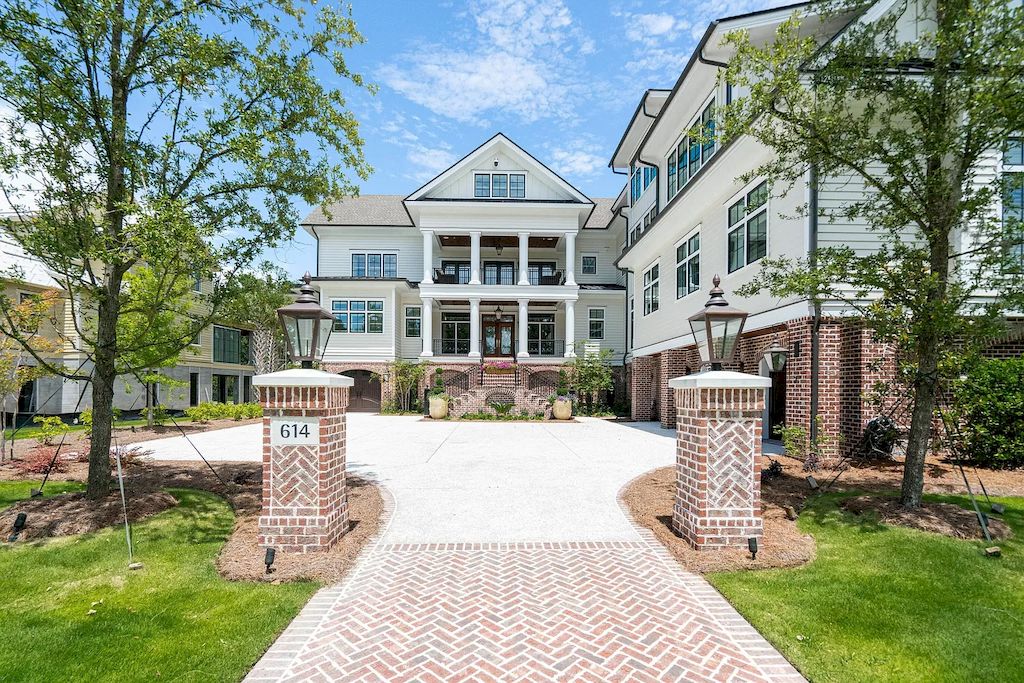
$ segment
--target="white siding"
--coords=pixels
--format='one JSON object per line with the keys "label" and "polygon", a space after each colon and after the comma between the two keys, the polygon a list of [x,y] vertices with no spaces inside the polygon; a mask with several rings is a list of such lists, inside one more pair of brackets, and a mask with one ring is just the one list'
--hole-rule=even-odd
{"label": "white siding", "polygon": [[[604,308],[605,323],[604,339],[599,342],[601,350],[611,350],[613,355],[611,360],[613,364],[620,365],[626,350],[625,345],[626,318],[625,309],[625,291],[612,293],[582,292],[575,306],[575,335],[577,342],[585,342],[590,339],[589,324],[589,309],[594,308]],[[582,347],[576,351],[582,354]]]}
{"label": "white siding", "polygon": [[359,227],[336,226],[334,227],[317,227],[319,238],[319,277],[351,277],[351,254],[356,253],[396,253],[398,260],[398,276],[417,283],[422,279],[423,255],[421,233],[415,228],[407,227],[380,226],[367,228]]}
{"label": "white siding", "polygon": [[324,356],[326,362],[357,360],[390,360],[395,357],[396,345],[396,304],[399,286],[404,287],[395,283],[347,282],[320,282],[320,300],[323,307],[330,310],[332,299],[353,299],[382,300],[384,304],[384,321],[382,333],[349,333],[333,332],[329,340]]}
{"label": "white siding", "polygon": [[[540,175],[524,169],[522,162],[502,150],[486,156],[478,166],[450,179],[446,183],[427,193],[426,197],[452,199],[471,199],[475,197],[475,181],[474,177],[476,173],[522,173],[526,175],[526,199],[549,200],[572,199],[567,192]],[[498,165],[494,166],[493,159],[498,158]]]}
{"label": "white siding", "polygon": [[[595,231],[587,230],[582,230],[576,241],[576,257],[575,278],[577,283],[586,284],[620,284],[624,282],[622,273],[614,264],[620,253],[619,237],[608,230]],[[590,255],[597,256],[597,275],[587,275],[583,273],[582,264],[583,255]]]}

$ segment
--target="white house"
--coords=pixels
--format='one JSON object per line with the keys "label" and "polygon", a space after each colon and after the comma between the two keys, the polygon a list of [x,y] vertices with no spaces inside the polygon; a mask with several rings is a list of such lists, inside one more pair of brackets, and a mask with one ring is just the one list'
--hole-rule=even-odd
{"label": "white house", "polygon": [[513,364],[516,372],[501,386],[521,409],[542,409],[543,399],[557,382],[557,367],[578,354],[606,349],[612,352],[613,363],[621,368],[625,353],[625,280],[615,262],[623,248],[625,220],[615,211],[625,202],[625,193],[617,200],[589,198],[501,133],[497,134],[408,196],[368,195],[347,199],[311,213],[302,224],[317,242],[317,272],[314,280],[322,305],[335,315],[333,331],[323,359],[325,368],[356,378],[351,409],[375,410],[391,396],[391,388],[375,379],[395,359],[424,360],[443,368],[450,392],[455,394],[455,409],[465,411],[490,401],[481,364],[494,361]]}

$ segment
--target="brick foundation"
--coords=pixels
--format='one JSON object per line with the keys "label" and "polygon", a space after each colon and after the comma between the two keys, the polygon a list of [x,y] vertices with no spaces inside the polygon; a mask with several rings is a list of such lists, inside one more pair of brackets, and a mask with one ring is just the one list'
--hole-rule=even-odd
{"label": "brick foundation", "polygon": [[[763,529],[760,496],[761,446],[761,425],[764,406],[764,385],[769,381],[752,378],[719,387],[709,387],[695,382],[688,386],[683,386],[689,378],[672,382],[677,416],[676,494],[672,520],[673,530],[697,550],[746,546],[748,537],[760,537]],[[712,373],[734,377],[736,373]],[[762,386],[743,386],[751,381]]]}
{"label": "brick foundation", "polygon": [[[259,385],[260,402],[263,408],[263,504],[259,522],[259,544],[287,552],[323,551],[331,548],[349,528],[346,483],[346,411],[349,395],[348,386],[269,386]],[[272,445],[271,418],[316,418],[319,423],[319,443],[303,445]],[[257,385],[281,373],[256,378]]]}

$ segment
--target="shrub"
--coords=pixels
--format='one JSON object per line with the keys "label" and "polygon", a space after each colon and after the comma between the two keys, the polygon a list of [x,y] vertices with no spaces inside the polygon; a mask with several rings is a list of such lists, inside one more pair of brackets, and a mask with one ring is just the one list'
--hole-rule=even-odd
{"label": "shrub", "polygon": [[949,413],[952,423],[958,425],[957,433],[952,436],[950,445],[972,464],[996,468],[1011,468],[1024,466],[1024,358],[984,360],[973,366],[965,377],[953,384]]}
{"label": "shrub", "polygon": [[434,384],[429,393],[429,397],[444,398],[449,398],[446,392],[446,388],[443,379],[443,372],[442,368],[436,368],[434,375],[435,377]]}
{"label": "shrub", "polygon": [[509,415],[514,406],[514,403],[496,401],[489,404],[498,416],[504,416]]}
{"label": "shrub", "polygon": [[91,429],[93,420],[93,412],[91,407],[80,412],[78,420],[80,424],[84,425],[87,429]]}
{"label": "shrub", "polygon": [[112,471],[116,471],[117,463],[117,455],[120,455],[122,470],[132,467],[140,463],[144,459],[152,454],[152,451],[146,450],[136,445],[124,445],[110,448],[110,466]]}
{"label": "shrub", "polygon": [[32,421],[38,425],[38,434],[36,438],[37,442],[41,445],[48,446],[52,445],[55,438],[62,435],[70,429],[59,416],[36,416]]}
{"label": "shrub", "polygon": [[242,420],[258,418],[262,416],[262,409],[258,403],[248,403],[236,404],[213,402],[207,402],[185,409],[185,415],[195,423],[207,423],[213,420],[224,419]]}
{"label": "shrub", "polygon": [[148,420],[151,413],[153,423],[161,426],[166,424],[169,418],[167,410],[163,405],[157,405],[151,408],[144,408],[139,414]]}
{"label": "shrub", "polygon": [[[43,474],[47,472],[48,468],[51,473],[61,473],[66,471],[67,467],[67,462],[58,457],[55,461],[54,459],[55,447],[39,446],[28,451],[24,458],[13,462],[20,474]],[[53,467],[50,468],[51,461],[53,461]]]}

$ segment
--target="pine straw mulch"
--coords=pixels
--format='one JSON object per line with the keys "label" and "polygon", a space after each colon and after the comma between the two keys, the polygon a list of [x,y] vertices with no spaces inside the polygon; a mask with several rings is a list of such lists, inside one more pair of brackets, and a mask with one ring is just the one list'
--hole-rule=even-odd
{"label": "pine straw mulch", "polygon": [[790,504],[791,495],[786,487],[781,487],[777,494],[769,481],[762,485],[762,507],[764,523],[764,535],[760,542],[756,561],[751,559],[746,549],[725,549],[713,551],[697,551],[672,531],[671,523],[675,489],[675,467],[663,467],[640,476],[627,486],[621,497],[635,520],[652,531],[686,569],[701,574],[727,571],[798,566],[812,560],[815,555],[815,544],[812,537],[797,530],[796,523],[786,518],[784,506]]}
{"label": "pine straw mulch", "polygon": [[[975,512],[950,503],[924,502],[919,509],[907,510],[901,507],[896,499],[873,496],[858,496],[840,500],[840,507],[858,516],[876,516],[878,521],[886,525],[908,527],[922,531],[940,534],[960,539],[974,540],[984,538]],[[988,520],[989,532],[993,540],[1002,540],[1013,536],[1011,528],[1002,520],[989,516]]]}
{"label": "pine straw mulch", "polygon": [[[124,475],[130,521],[134,523],[174,506],[177,502],[163,489],[186,488],[208,491],[226,499],[236,515],[235,528],[218,557],[217,566],[223,576],[231,580],[282,582],[308,580],[324,583],[335,583],[347,572],[366,543],[375,536],[381,522],[383,500],[379,488],[371,482],[351,474],[347,476],[350,529],[334,548],[325,553],[293,554],[278,552],[272,574],[266,575],[263,562],[265,549],[257,543],[257,527],[262,495],[262,466],[258,463],[212,463],[216,476],[203,462],[141,461],[132,464]],[[98,505],[84,498],[84,493],[66,494],[20,502],[0,514],[0,528],[11,529],[17,511],[27,511],[27,530],[32,528],[32,534],[25,533],[21,538],[28,540],[51,536],[90,532],[123,523],[120,497],[115,485],[112,495]],[[74,471],[53,477],[62,480],[75,480]],[[62,514],[70,518],[61,523],[57,520]]]}

